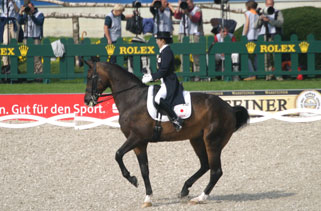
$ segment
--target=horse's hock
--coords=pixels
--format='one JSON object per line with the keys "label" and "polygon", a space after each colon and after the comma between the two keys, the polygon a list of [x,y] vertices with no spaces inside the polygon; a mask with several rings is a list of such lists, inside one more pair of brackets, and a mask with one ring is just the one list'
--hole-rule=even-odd
{"label": "horse's hock", "polygon": [[[151,181],[154,190],[153,205],[152,210],[263,210],[297,210],[309,210],[316,211],[320,209],[321,181],[321,147],[320,143],[321,135],[321,121],[306,123],[291,123],[274,120],[270,120],[260,123],[252,124],[235,133],[221,155],[224,175],[213,190],[206,204],[189,206],[186,199],[177,198],[183,183],[198,167],[199,162],[190,145],[187,141],[179,142],[150,144],[148,149]],[[141,210],[139,201],[143,199],[144,188],[136,158],[133,153],[129,153],[125,156],[124,161],[133,175],[138,177],[139,187],[130,186],[122,177],[117,164],[114,159],[115,153],[125,138],[119,129],[112,129],[105,127],[98,127],[87,130],[76,130],[50,125],[42,125],[37,127],[16,130],[1,128],[0,165],[1,176],[0,185],[0,210],[23,210],[32,208],[34,210]],[[203,176],[190,190],[190,196],[195,197],[202,191],[204,186],[208,181],[208,176]]]}

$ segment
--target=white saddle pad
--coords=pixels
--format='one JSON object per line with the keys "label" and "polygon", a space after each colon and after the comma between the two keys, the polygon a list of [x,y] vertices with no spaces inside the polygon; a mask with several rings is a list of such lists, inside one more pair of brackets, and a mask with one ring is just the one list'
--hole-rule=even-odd
{"label": "white saddle pad", "polygon": [[[191,99],[190,92],[186,91],[183,91],[183,95],[185,100],[185,104],[180,104],[175,106],[174,109],[174,110],[178,117],[185,119],[189,118],[191,115],[191,110],[192,112],[191,105]],[[149,115],[155,120],[158,120],[164,122],[169,121],[169,118],[166,116],[168,115],[162,115],[162,117],[161,119],[157,118],[157,111],[154,105],[153,100],[153,92],[154,86],[152,85],[153,86],[149,86],[147,98],[147,107]]]}

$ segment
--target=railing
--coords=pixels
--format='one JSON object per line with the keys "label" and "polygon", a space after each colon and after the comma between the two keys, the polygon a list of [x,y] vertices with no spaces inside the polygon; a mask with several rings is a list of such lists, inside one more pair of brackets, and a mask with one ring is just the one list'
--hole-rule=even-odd
{"label": "railing", "polygon": [[[299,41],[296,35],[293,35],[290,41],[283,41],[277,36],[273,42],[265,42],[261,36],[257,42],[250,42],[244,37],[238,42],[231,42],[230,38],[226,38],[223,43],[217,43],[210,49],[214,37],[202,37],[199,43],[189,43],[188,37],[184,38],[182,43],[172,43],[171,47],[176,57],[182,54],[183,62],[182,60],[183,71],[176,74],[187,79],[197,76],[203,78],[222,76],[227,80],[233,76],[239,76],[246,77],[250,75],[264,76],[272,72],[265,72],[264,63],[264,54],[273,52],[275,69],[272,75],[288,75],[295,78],[298,74],[312,76],[321,75],[321,70],[317,68],[316,61],[316,57],[320,58],[321,54],[321,41],[315,39],[311,34],[306,41]],[[89,39],[85,39],[82,44],[74,44],[74,40],[70,39],[60,39],[65,48],[65,55],[55,64],[51,61],[54,56],[49,39],[44,39],[41,45],[34,45],[32,39],[28,40],[26,45],[22,44],[18,44],[16,40],[12,39],[9,45],[0,45],[0,56],[10,56],[11,70],[9,74],[0,74],[0,78],[4,78],[13,81],[23,78],[27,80],[32,80],[36,78],[41,78],[48,82],[52,79],[67,79],[86,78],[86,72],[88,67],[78,68],[75,64],[75,56],[83,56],[86,60],[93,56],[100,56],[100,61],[106,61],[110,55],[117,56],[117,63],[125,68],[127,64],[126,60],[128,56],[133,56],[133,66],[134,74],[140,77],[142,76],[141,67],[141,56],[148,56],[150,59],[150,68],[152,72],[156,72],[156,57],[159,50],[154,38],[152,38],[146,43],[136,43],[124,42],[121,38],[113,45],[107,45],[106,39],[101,39],[100,44],[91,44]],[[256,54],[258,61],[258,70],[255,72],[249,72],[248,67],[248,58],[249,54]],[[43,73],[34,75],[34,56],[42,56],[43,60]],[[215,54],[221,54],[225,54],[224,69],[222,72],[216,70]],[[200,72],[192,72],[192,68],[190,54],[199,55],[200,65]],[[282,54],[286,54],[290,55],[291,67],[291,71],[282,71]],[[231,53],[238,53],[240,57],[240,67],[238,72],[233,71],[231,57]],[[297,71],[300,65],[299,58],[299,54],[306,54],[306,68],[300,71]],[[19,71],[19,69],[26,69],[26,71]],[[58,67],[52,68],[53,64]]]}

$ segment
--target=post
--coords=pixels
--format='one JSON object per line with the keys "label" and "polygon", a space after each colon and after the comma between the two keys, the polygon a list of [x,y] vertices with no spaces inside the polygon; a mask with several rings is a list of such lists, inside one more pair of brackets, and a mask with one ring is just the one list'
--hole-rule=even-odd
{"label": "post", "polygon": [[[79,44],[79,18],[77,17],[72,17],[72,21],[73,35],[73,39],[75,44]],[[75,56],[75,63],[78,68],[80,66],[79,57],[80,56]]]}

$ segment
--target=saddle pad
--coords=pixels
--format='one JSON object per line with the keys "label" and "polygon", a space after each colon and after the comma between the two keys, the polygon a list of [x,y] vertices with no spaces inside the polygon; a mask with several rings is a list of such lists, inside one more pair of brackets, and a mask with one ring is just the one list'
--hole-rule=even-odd
{"label": "saddle pad", "polygon": [[[186,119],[190,117],[192,109],[191,108],[191,99],[190,92],[186,91],[183,91],[184,101],[185,99],[185,104],[180,104],[175,106],[174,109],[174,110],[178,117],[179,117],[182,119]],[[148,87],[147,104],[147,109],[149,114],[154,120],[158,120],[164,122],[169,121],[169,118],[166,116],[168,115],[162,115],[162,117],[161,119],[157,118],[157,110],[154,105],[153,100],[153,92],[154,86],[152,85]]]}

